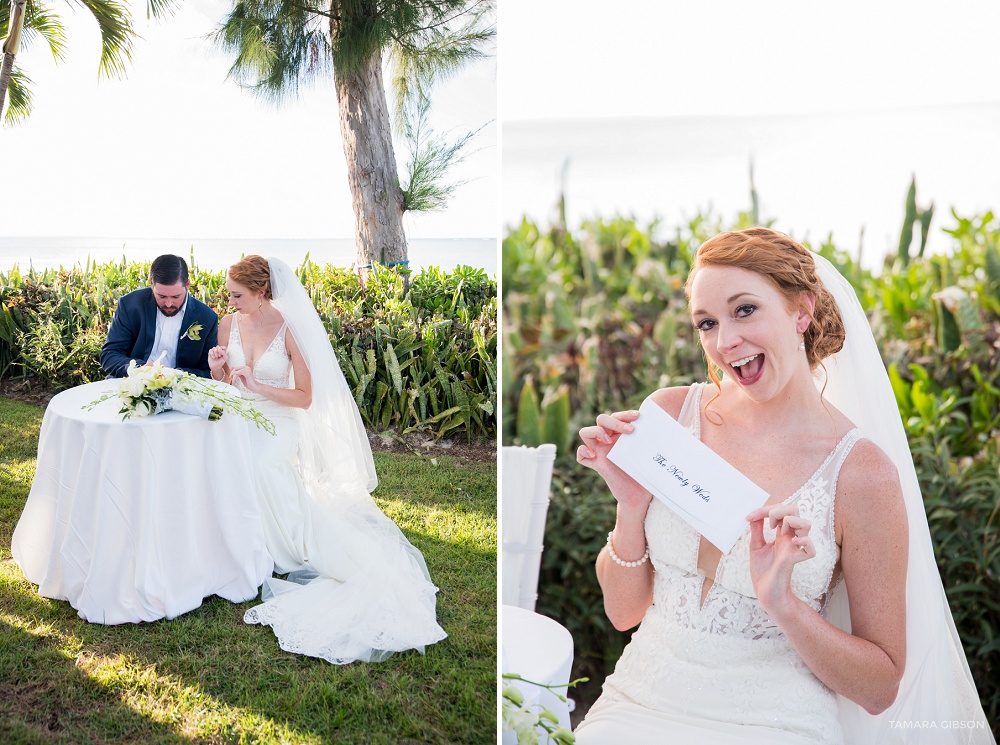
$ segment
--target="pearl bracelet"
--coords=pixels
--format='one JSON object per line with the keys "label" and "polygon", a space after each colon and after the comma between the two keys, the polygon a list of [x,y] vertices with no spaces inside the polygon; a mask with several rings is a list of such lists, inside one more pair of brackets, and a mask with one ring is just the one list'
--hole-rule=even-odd
{"label": "pearl bracelet", "polygon": [[610,556],[614,562],[620,566],[631,568],[640,566],[648,560],[649,556],[649,548],[647,544],[644,554],[639,560],[633,561],[623,561],[615,552],[612,541],[612,538],[614,531],[608,533],[608,542],[607,544]]}

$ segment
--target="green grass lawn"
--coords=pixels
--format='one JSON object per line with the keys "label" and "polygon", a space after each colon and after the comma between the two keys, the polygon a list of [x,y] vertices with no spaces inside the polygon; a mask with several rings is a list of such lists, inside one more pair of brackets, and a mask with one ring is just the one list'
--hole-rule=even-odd
{"label": "green grass lawn", "polygon": [[373,496],[422,552],[438,588],[438,618],[449,637],[420,653],[400,653],[381,663],[338,666],[281,651],[269,627],[244,625],[242,615],[253,603],[234,604],[216,597],[206,599],[201,607],[171,621],[105,627],[82,621],[68,603],[40,597],[11,558],[10,541],[33,479],[42,408],[0,398],[0,743],[491,743],[496,737],[496,464],[440,456],[436,461],[412,455],[375,454],[381,484]]}

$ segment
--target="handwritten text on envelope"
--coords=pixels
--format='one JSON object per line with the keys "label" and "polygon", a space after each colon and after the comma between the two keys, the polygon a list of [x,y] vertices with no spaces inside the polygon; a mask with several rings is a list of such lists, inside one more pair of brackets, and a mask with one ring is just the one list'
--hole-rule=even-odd
{"label": "handwritten text on envelope", "polygon": [[647,399],[640,408],[640,416],[634,423],[634,432],[620,437],[608,455],[610,460],[669,507],[724,553],[728,552],[748,526],[744,516],[766,502],[769,495],[699,440],[651,400]]}

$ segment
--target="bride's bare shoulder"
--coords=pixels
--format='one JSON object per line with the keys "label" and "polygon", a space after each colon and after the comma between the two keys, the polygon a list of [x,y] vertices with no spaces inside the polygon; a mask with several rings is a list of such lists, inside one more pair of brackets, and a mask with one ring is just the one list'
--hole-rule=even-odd
{"label": "bride's bare shoulder", "polygon": [[690,386],[679,386],[675,387],[663,388],[656,390],[647,398],[658,405],[675,419],[677,419],[683,406],[685,400],[690,390]]}
{"label": "bride's bare shoulder", "polygon": [[231,331],[233,314],[227,314],[222,317],[219,322],[218,335],[219,344],[223,346],[227,346]]}
{"label": "bride's bare shoulder", "polygon": [[838,511],[862,511],[873,519],[881,512],[902,507],[902,494],[898,469],[887,454],[875,443],[865,438],[861,438],[856,443],[845,460],[838,479],[837,493]]}

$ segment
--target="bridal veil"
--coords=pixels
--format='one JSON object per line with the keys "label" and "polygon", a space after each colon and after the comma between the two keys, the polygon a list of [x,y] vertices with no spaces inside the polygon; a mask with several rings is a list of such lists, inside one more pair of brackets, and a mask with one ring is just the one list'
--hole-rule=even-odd
{"label": "bridal veil", "polygon": [[308,488],[317,487],[313,494],[341,500],[361,499],[376,488],[377,480],[371,449],[360,413],[338,363],[326,330],[310,298],[294,272],[285,262],[269,256],[272,305],[281,313],[306,363],[312,377],[312,403],[302,416],[300,443],[300,469]]}
{"label": "bridal veil", "polygon": [[[951,613],[936,564],[919,484],[903,425],[889,379],[866,316],[852,287],[827,260],[814,254],[818,276],[837,302],[845,325],[846,340],[842,351],[822,361],[827,371],[825,397],[886,452],[898,468],[909,522],[909,550],[906,595],[907,658],[905,670],[895,703],[882,714],[874,716],[844,697],[839,697],[840,717],[847,743],[927,745],[994,744]],[[849,599],[843,582],[836,589],[828,606],[828,619],[843,630],[850,631]],[[822,387],[825,378],[820,373],[816,385]]]}
{"label": "bridal veil", "polygon": [[[262,594],[263,603],[247,611],[245,621],[270,625],[284,650],[342,664],[358,661],[379,661],[396,652],[411,649],[420,651],[447,636],[436,620],[436,592],[423,557],[368,494],[378,485],[372,453],[360,413],[339,365],[326,330],[310,298],[292,269],[279,259],[269,258],[273,307],[281,313],[310,371],[312,398],[309,408],[296,410],[298,421],[298,470],[308,506],[303,550],[304,568],[288,574],[288,580],[269,579]],[[289,488],[297,488],[292,478]]]}

